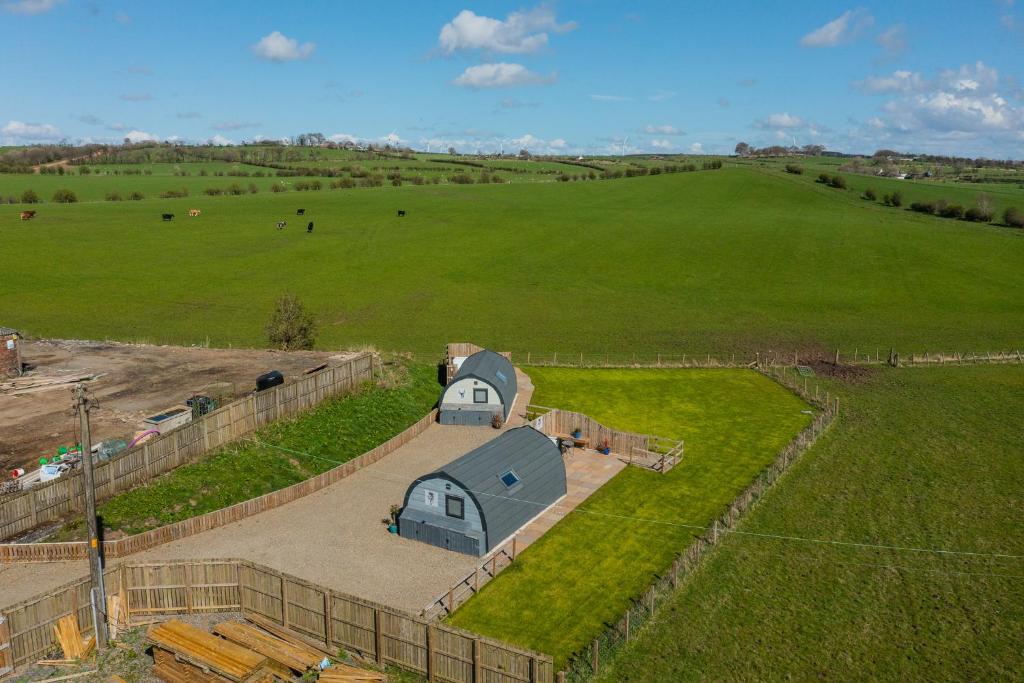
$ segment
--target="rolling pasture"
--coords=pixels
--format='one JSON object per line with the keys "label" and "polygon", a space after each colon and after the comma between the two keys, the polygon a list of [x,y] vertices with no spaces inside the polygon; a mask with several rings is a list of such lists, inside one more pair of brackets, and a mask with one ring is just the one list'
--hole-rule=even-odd
{"label": "rolling pasture", "polygon": [[[1024,313],[1018,296],[1024,285],[1024,235],[1020,231],[920,215],[889,208],[786,174],[747,168],[585,182],[379,188],[178,199],[38,205],[34,221],[19,221],[19,205],[0,210],[3,322],[32,335],[262,347],[263,326],[278,295],[296,293],[319,318],[321,347],[372,343],[382,348],[423,352],[434,358],[447,340],[463,339],[514,351],[689,353],[780,349],[865,351],[894,346],[903,351],[999,349],[1019,345]],[[94,178],[46,176],[73,188]],[[113,177],[127,188],[140,177]],[[234,178],[194,178],[228,185]],[[203,211],[198,219],[185,216],[192,206]],[[314,235],[304,234],[307,221],[315,222]],[[161,222],[163,212],[175,213],[175,221]]]}
{"label": "rolling pasture", "polygon": [[[1024,673],[1021,645],[1024,640],[1024,512],[1021,507],[1024,473],[1019,425],[1024,405],[1024,368],[1017,366],[881,369],[852,382],[832,382],[830,388],[845,405],[839,419],[747,516],[734,534],[730,533],[598,680],[605,681],[771,680],[847,679],[874,680],[1020,680]],[[841,545],[778,536],[846,543]]]}

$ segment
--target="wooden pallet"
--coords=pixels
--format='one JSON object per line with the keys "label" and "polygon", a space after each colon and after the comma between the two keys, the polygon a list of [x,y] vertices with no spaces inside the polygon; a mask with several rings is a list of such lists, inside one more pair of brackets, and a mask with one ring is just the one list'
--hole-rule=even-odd
{"label": "wooden pallet", "polygon": [[177,620],[171,620],[149,628],[147,639],[153,646],[156,674],[169,683],[270,683],[272,677],[267,657],[241,646],[223,639]]}
{"label": "wooden pallet", "polygon": [[317,668],[323,657],[319,651],[305,644],[289,642],[249,624],[238,621],[225,621],[214,626],[213,632],[232,642],[236,643],[267,657],[275,674],[283,678],[290,678],[293,671],[300,675],[311,669]]}
{"label": "wooden pallet", "polygon": [[321,672],[318,679],[319,683],[383,683],[388,680],[387,676],[382,673],[358,668],[342,664],[335,664]]}

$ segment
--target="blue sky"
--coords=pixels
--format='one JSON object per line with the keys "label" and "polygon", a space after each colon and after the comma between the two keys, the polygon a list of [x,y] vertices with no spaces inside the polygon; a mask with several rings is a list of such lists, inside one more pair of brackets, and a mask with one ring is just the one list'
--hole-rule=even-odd
{"label": "blue sky", "polygon": [[883,146],[912,151],[1024,158],[1024,0],[832,3],[828,2],[561,2],[545,4],[482,2],[321,2],[0,0],[0,70],[5,94],[0,104],[0,142],[8,145],[58,140],[118,141],[124,138],[236,141],[318,132],[339,140],[397,141],[421,149],[497,150],[570,153],[647,152],[730,152],[740,139],[755,145],[820,143],[838,151],[871,152]]}

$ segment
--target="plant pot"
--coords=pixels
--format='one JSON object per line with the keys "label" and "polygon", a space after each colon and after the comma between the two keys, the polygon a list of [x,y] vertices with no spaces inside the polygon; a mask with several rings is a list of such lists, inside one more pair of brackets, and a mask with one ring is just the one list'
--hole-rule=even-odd
{"label": "plant pot", "polygon": [[577,439],[581,438],[582,434],[581,430],[577,429],[572,432],[572,434],[573,438]]}
{"label": "plant pot", "polygon": [[601,453],[605,455],[610,455],[610,453],[611,451],[609,447],[604,447],[606,448],[601,449]]}
{"label": "plant pot", "polygon": [[398,528],[396,524],[392,524],[388,526],[388,532],[392,534],[397,534],[398,532]]}

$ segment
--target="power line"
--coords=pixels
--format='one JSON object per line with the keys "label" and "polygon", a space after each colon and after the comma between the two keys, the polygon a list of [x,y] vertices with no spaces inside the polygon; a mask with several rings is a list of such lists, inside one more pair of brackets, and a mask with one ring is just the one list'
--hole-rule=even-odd
{"label": "power line", "polygon": [[[1024,555],[916,547],[887,544],[877,544],[806,537],[793,535],[748,531],[733,529],[720,529],[721,533],[759,538],[863,549],[884,550],[979,558],[1022,560]],[[567,513],[572,512],[629,521],[705,531],[709,528],[704,525],[658,519],[646,518],[576,508],[565,509]],[[474,494],[499,498],[545,508],[549,507],[566,508],[560,505],[528,500],[505,495],[481,491],[469,490]],[[347,462],[341,461],[310,453],[249,439],[253,443],[298,455],[314,458],[341,465]],[[387,476],[362,469],[365,475],[396,483],[406,483],[406,480]],[[409,483],[419,483],[425,479],[418,477]]]}

